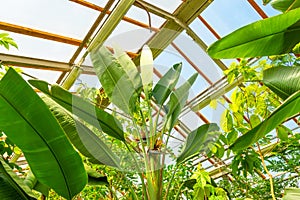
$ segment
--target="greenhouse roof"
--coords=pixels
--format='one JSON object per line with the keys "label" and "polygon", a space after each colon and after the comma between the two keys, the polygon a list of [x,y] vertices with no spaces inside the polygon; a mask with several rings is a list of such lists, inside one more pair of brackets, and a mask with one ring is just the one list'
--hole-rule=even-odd
{"label": "greenhouse roof", "polygon": [[[22,1],[12,0],[3,2],[0,14],[0,32],[8,32],[18,45],[18,49],[12,48],[8,51],[3,48],[0,49],[0,60],[1,64],[16,66],[22,68],[25,79],[34,78],[45,80],[51,83],[63,84],[66,79],[75,66],[80,66],[82,72],[75,83],[73,89],[80,83],[86,83],[91,87],[100,87],[90,60],[88,53],[90,49],[102,43],[111,48],[119,46],[126,51],[133,60],[138,60],[142,47],[146,44],[151,48],[154,58],[154,67],[155,80],[159,80],[169,67],[176,63],[183,62],[183,67],[182,81],[196,72],[199,76],[193,87],[187,103],[178,123],[176,136],[179,141],[201,124],[213,122],[219,124],[224,108],[218,105],[216,109],[209,106],[212,100],[220,97],[230,104],[230,94],[232,89],[241,84],[240,78],[229,84],[223,73],[234,60],[230,59],[222,60],[210,58],[206,52],[209,45],[238,28],[255,21],[279,14],[268,5],[263,5],[262,0],[215,0],[175,0],[171,1],[153,0],[72,0],[66,1],[56,0],[46,1],[32,0]],[[223,160],[204,156],[198,160],[211,174],[215,179],[231,173],[225,168],[230,164],[232,157]]]}

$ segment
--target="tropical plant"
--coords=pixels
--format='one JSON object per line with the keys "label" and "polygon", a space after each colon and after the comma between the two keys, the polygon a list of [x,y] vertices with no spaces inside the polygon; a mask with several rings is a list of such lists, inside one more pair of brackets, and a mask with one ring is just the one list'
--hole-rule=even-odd
{"label": "tropical plant", "polygon": [[[109,194],[117,198],[123,195],[127,198],[160,199],[173,195],[171,184],[178,168],[190,159],[209,149],[205,148],[217,138],[219,129],[216,124],[204,124],[190,133],[173,169],[173,173],[164,191],[164,174],[169,149],[169,140],[177,123],[179,115],[187,100],[191,86],[197,78],[196,73],[175,90],[175,86],[180,76],[181,64],[175,64],[159,81],[153,88],[152,80],[153,62],[151,52],[146,46],[143,50],[141,57],[140,72],[130,58],[117,48],[113,55],[107,48],[102,46],[90,53],[96,72],[108,98],[117,107],[112,111],[106,111],[96,102],[92,103],[78,96],[71,93],[57,85],[50,85],[44,81],[30,80],[29,83],[47,95],[38,95],[20,76],[14,69],[10,68],[0,82],[1,110],[7,114],[0,116],[0,127],[10,140],[22,150],[30,167],[31,173],[27,182],[31,189],[36,189],[46,196],[51,187],[57,194],[71,200],[83,189],[87,182],[91,183],[95,178],[98,183],[109,183]],[[100,175],[83,164],[98,164],[113,167],[127,185],[125,194],[117,191],[124,191],[115,188],[102,176],[110,173]],[[157,106],[158,114],[153,116],[155,109],[154,102]],[[44,190],[35,187],[37,183],[43,186]],[[123,130],[125,126],[130,128],[128,132]],[[141,188],[140,192],[135,192],[136,188]],[[135,181],[137,177],[140,181]],[[185,195],[179,191],[180,195]]]}
{"label": "tropical plant", "polygon": [[[211,45],[208,49],[209,55],[214,58],[239,58],[265,56],[271,56],[294,52],[298,53],[300,39],[299,35],[300,33],[299,24],[300,18],[299,14],[300,10],[299,6],[299,1],[277,1],[275,0],[270,3],[275,8],[284,12],[284,13],[267,19],[261,20],[245,26],[233,32]],[[263,74],[262,82],[284,100],[269,116],[262,121],[259,117],[252,118],[256,125],[247,130],[229,147],[238,154],[249,147],[256,143],[259,151],[258,141],[271,131],[277,127],[278,136],[282,139],[287,137],[287,131],[281,131],[286,130],[281,124],[286,120],[296,115],[300,112],[300,102],[299,71],[299,67],[293,67],[279,66],[275,68],[266,69]],[[272,176],[268,171],[262,155],[261,156],[264,168],[270,177],[270,181],[272,198],[275,199],[272,183]],[[264,1],[265,4],[271,1]],[[284,136],[280,135],[284,132]],[[251,123],[251,118],[247,118],[249,119]]]}
{"label": "tropical plant", "polygon": [[[299,154],[299,147],[297,129],[290,130],[286,125],[281,125],[276,128],[276,132],[272,132],[259,139],[257,144],[249,148],[238,151],[233,157],[231,165],[227,167],[231,170],[234,181],[232,182],[225,178],[218,181],[218,185],[224,187],[235,198],[270,199],[272,194],[268,193],[270,186],[269,180],[263,175],[267,173],[263,167],[263,157],[266,168],[274,175],[273,180],[274,193],[276,197],[280,197],[285,187],[296,187],[299,180],[297,173]],[[241,78],[245,81],[243,85],[234,89],[231,95],[231,103],[227,107],[222,116],[220,125],[224,132],[220,137],[221,144],[219,148],[224,148],[228,157],[232,156],[231,151],[228,147],[234,143],[239,136],[245,133],[267,118],[280,104],[281,98],[272,92],[267,86],[260,83],[263,77],[263,71],[267,69],[275,69],[279,66],[291,67],[298,64],[299,59],[291,55],[284,55],[282,56],[272,57],[272,59],[262,59],[251,65],[245,60],[241,60],[240,63],[232,63],[229,68],[224,73],[227,75],[227,79],[230,84],[237,77]],[[269,145],[273,144],[266,149],[255,149],[259,146]],[[274,138],[276,134],[278,138],[277,142]],[[217,100],[221,103],[223,101]]]}

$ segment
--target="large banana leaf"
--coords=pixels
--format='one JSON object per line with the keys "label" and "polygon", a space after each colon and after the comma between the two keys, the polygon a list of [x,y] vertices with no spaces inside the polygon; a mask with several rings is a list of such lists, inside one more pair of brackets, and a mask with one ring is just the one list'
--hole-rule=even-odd
{"label": "large banana leaf", "polygon": [[300,112],[300,90],[292,95],[287,99],[266,119],[261,123],[237,139],[230,147],[231,149],[235,151],[244,149],[248,147],[259,140],[261,138],[274,129],[279,125],[285,120],[290,117]]}
{"label": "large banana leaf", "polygon": [[24,183],[22,179],[15,174],[11,169],[4,161],[2,157],[0,155],[0,199],[5,200],[31,200],[36,199],[30,188]]}
{"label": "large banana leaf", "polygon": [[187,81],[174,91],[171,93],[169,103],[168,101],[167,108],[168,108],[167,115],[167,124],[168,122],[167,129],[170,131],[173,127],[178,119],[177,119],[182,109],[186,103],[187,99],[188,99],[189,91],[196,79],[198,74],[196,73],[190,77]]}
{"label": "large banana leaf", "polygon": [[287,12],[285,11],[290,10],[300,7],[300,0],[273,0],[271,3],[271,5],[273,8],[282,12]]}
{"label": "large banana leaf", "polygon": [[267,86],[275,93],[282,98],[285,99],[287,98],[295,92],[300,90],[300,67],[287,67],[281,66],[279,67],[269,68],[263,72],[263,83]]}
{"label": "large banana leaf", "polygon": [[[184,147],[181,154],[179,155],[177,159],[177,163],[179,163],[183,162],[192,157],[196,154],[199,154],[201,150],[208,149],[204,147],[207,146],[207,141],[212,139],[213,138],[208,138],[209,133],[219,131],[219,127],[214,123],[210,123],[212,124],[205,124],[199,127],[195,130],[190,133],[189,134],[185,142]],[[213,134],[212,137],[214,137]]]}
{"label": "large banana leaf", "polygon": [[53,100],[47,96],[43,96],[42,99],[46,103],[57,120],[74,146],[85,156],[90,159],[91,162],[98,164],[105,164],[114,167],[119,168],[120,160],[102,140],[98,137],[87,127],[81,122],[71,117],[70,113],[68,112],[60,106]]}
{"label": "large banana leaf", "polygon": [[116,119],[110,114],[97,107],[86,101],[80,97],[72,94],[59,86],[55,85],[48,87],[49,85],[47,82],[38,80],[29,80],[29,83],[51,97],[55,101],[70,112],[75,115],[79,117],[95,127],[101,130],[107,134],[120,140],[125,141],[124,134],[120,122]]}
{"label": "large banana leaf", "polygon": [[90,56],[97,75],[107,95],[114,104],[122,110],[127,113],[131,113],[135,111],[136,107],[136,103],[140,97],[140,88],[136,88],[136,84],[140,81],[140,77],[137,69],[134,70],[125,66],[121,66],[120,62],[114,56],[104,45],[100,47],[90,53]]}
{"label": "large banana leaf", "polygon": [[153,95],[156,100],[157,104],[162,105],[166,100],[171,92],[172,92],[176,85],[180,75],[182,67],[182,63],[178,63],[180,64],[176,64],[170,69],[169,69],[167,73],[158,81],[153,90]]}
{"label": "large banana leaf", "polygon": [[211,57],[216,58],[232,58],[253,57],[260,56],[277,55],[292,52],[293,47],[300,42],[300,7],[289,12],[272,17],[252,23],[237,30],[228,35],[212,44],[208,49],[208,53]]}
{"label": "large banana leaf", "polygon": [[81,158],[70,143],[62,129],[46,105],[27,83],[22,79],[20,75],[11,68],[2,79],[0,83],[0,130],[3,130],[8,137],[12,141],[20,148],[21,148],[32,171],[40,182],[54,189],[60,195],[68,199],[70,199],[81,191],[87,183],[87,176]]}

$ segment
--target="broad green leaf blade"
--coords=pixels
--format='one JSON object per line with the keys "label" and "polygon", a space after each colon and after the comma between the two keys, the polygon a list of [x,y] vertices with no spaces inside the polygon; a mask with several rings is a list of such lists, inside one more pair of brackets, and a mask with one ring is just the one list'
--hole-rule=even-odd
{"label": "broad green leaf blade", "polygon": [[144,90],[146,96],[151,93],[153,82],[153,56],[150,48],[146,45],[144,45],[143,49],[142,47],[140,62],[140,67],[142,82]]}
{"label": "broad green leaf blade", "polygon": [[43,96],[42,99],[46,103],[53,114],[56,118],[59,123],[64,130],[69,139],[76,148],[83,155],[90,159],[90,162],[97,164],[103,164],[118,168],[120,161],[119,159],[102,140],[98,137],[87,127],[83,123],[78,120],[74,119],[69,112],[68,112],[60,106],[53,100],[46,96]]}
{"label": "broad green leaf blade", "polygon": [[7,200],[31,200],[36,199],[30,188],[24,183],[22,179],[15,174],[9,166],[5,162],[1,156],[0,157],[0,199]]}
{"label": "broad green leaf blade", "polygon": [[27,83],[23,80],[19,74],[10,68],[0,83],[0,130],[3,130],[10,140],[14,142],[23,152],[33,173],[40,182],[52,188],[60,195],[68,199],[70,199],[82,190],[87,182],[87,176],[81,158],[70,143],[62,129],[46,105]]}
{"label": "broad green leaf blade", "polygon": [[296,200],[300,199],[300,188],[285,188],[283,200]]}
{"label": "broad green leaf blade", "polygon": [[208,54],[213,58],[219,59],[224,58],[235,58],[252,57],[261,56],[278,55],[291,52],[293,48],[296,44],[300,42],[300,14],[300,8],[298,8],[293,10],[286,13],[282,14],[262,20],[253,23],[245,26],[235,31],[221,39],[212,44],[208,49]]}
{"label": "broad green leaf blade", "polygon": [[140,75],[137,68],[132,60],[128,55],[126,52],[119,48],[115,47],[114,48],[114,55],[117,60],[122,67],[129,78],[130,81],[132,82],[133,86],[137,92],[138,93],[140,94],[142,85],[142,81]]}
{"label": "broad green leaf blade", "polygon": [[[140,95],[139,89],[135,87],[137,82],[134,80],[139,78],[138,74],[131,74],[129,77],[124,69],[110,51],[106,47],[102,46],[94,50],[90,54],[90,56],[97,75],[108,97],[110,98],[111,102],[126,113],[131,113],[135,111],[136,107],[136,103],[139,99]],[[131,71],[127,73],[135,73],[135,71]]]}
{"label": "broad green leaf blade", "polygon": [[230,149],[236,151],[244,149],[248,147],[256,142],[261,138],[274,129],[279,125],[285,120],[290,117],[300,112],[300,91],[298,91],[291,96],[282,103],[270,116],[257,126],[240,137],[236,140],[234,144],[230,146]]}
{"label": "broad green leaf blade", "polygon": [[282,12],[286,12],[288,10],[292,10],[297,8],[300,7],[300,0],[273,0],[271,3],[271,5],[273,8]]}
{"label": "broad green leaf blade", "polygon": [[[29,80],[30,84],[36,87],[46,94],[49,94],[51,98],[63,107],[73,114],[84,120],[93,126],[101,130],[107,134],[115,138],[120,140],[125,141],[124,134],[120,122],[116,119],[110,114],[95,106],[81,98],[75,95],[74,95],[60,87],[56,85],[51,86],[51,89],[42,85],[50,85],[44,81],[34,80]],[[48,90],[44,90],[46,87]]]}
{"label": "broad green leaf blade", "polygon": [[190,158],[196,154],[200,153],[200,151],[204,150],[204,144],[206,144],[208,140],[210,140],[213,138],[208,138],[210,132],[214,132],[219,131],[219,127],[214,123],[210,123],[212,124],[205,124],[199,127],[195,130],[190,133],[189,134],[185,142],[182,152],[177,159],[177,163],[180,163],[185,161]]}
{"label": "broad green leaf blade", "polygon": [[282,66],[278,67],[270,68],[263,72],[263,83],[268,87],[275,93],[283,99],[286,99],[295,92],[300,90],[300,67],[287,67]]}
{"label": "broad green leaf blade", "polygon": [[167,105],[168,109],[167,118],[167,122],[168,124],[167,129],[170,131],[175,124],[180,113],[182,109],[186,103],[187,99],[188,99],[189,91],[196,79],[198,74],[196,73],[190,77],[186,82],[174,91],[171,94],[170,99]]}
{"label": "broad green leaf blade", "polygon": [[175,64],[172,68],[168,70],[168,72],[158,81],[153,90],[153,95],[156,100],[157,104],[162,105],[166,101],[168,97],[175,87],[175,85],[176,85],[180,75],[182,67],[182,63],[178,63],[180,64]]}

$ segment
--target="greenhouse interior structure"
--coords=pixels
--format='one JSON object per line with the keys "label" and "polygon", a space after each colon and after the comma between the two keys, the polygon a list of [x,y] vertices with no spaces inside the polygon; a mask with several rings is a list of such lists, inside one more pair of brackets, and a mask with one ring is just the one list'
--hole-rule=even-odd
{"label": "greenhouse interior structure", "polygon": [[244,199],[263,200],[271,199],[300,200],[300,10],[300,0],[70,0],[31,0],[23,1],[11,0],[2,2],[0,19],[0,200],[64,199],[85,200],[103,199],[126,200],[232,200]]}

